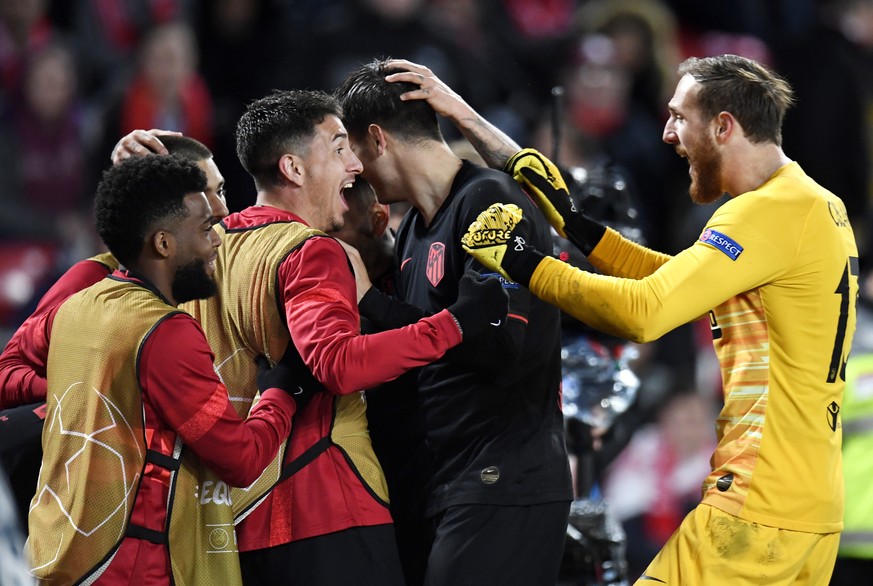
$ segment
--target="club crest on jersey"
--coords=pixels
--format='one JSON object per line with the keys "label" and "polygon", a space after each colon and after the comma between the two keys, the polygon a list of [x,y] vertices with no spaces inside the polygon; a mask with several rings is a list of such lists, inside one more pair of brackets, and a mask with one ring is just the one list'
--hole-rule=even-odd
{"label": "club crest on jersey", "polygon": [[444,267],[445,251],[445,245],[439,241],[431,244],[429,250],[426,268],[426,275],[428,280],[432,286],[436,287],[442,279],[445,271]]}
{"label": "club crest on jersey", "polygon": [[738,258],[743,251],[743,247],[726,235],[711,229],[704,230],[699,238],[699,241],[708,244],[721,251],[734,261]]}

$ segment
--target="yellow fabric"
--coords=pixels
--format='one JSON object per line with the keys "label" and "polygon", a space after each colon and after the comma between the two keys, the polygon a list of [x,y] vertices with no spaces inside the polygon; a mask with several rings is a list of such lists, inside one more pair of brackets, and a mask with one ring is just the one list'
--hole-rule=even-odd
{"label": "yellow fabric", "polygon": [[[525,148],[514,155],[506,162],[505,169],[536,201],[543,214],[561,237],[567,237],[564,227],[566,221],[549,198],[551,197],[562,197],[566,198],[569,209],[575,210],[569,195],[569,191],[561,174],[553,162],[536,150],[531,148]],[[520,170],[527,168],[543,179],[544,184],[551,193],[544,193],[543,189],[527,178]]]}
{"label": "yellow fabric", "polygon": [[511,281],[511,279],[501,266],[512,230],[522,220],[522,210],[514,204],[503,204],[499,203],[492,205],[478,215],[475,221],[470,224],[467,231],[461,238],[462,247],[485,267],[498,272]]}
{"label": "yellow fabric", "polygon": [[[288,253],[313,234],[323,234],[300,223],[282,222],[245,230],[227,232],[221,224],[215,227],[222,239],[216,262],[215,279],[219,286],[218,295],[206,300],[196,300],[183,305],[201,324],[214,355],[216,372],[227,388],[232,405],[241,417],[247,416],[258,395],[256,383],[257,371],[256,356],[265,355],[273,366],[286,350],[290,338],[278,300],[278,266]],[[269,492],[279,477],[287,446],[286,441],[273,460],[256,481],[247,487],[235,487],[231,489],[233,508],[235,515],[247,510]]]}
{"label": "yellow fabric", "polygon": [[792,531],[756,524],[727,514],[713,507],[700,505],[688,515],[648,567],[635,586],[651,586],[655,584],[690,586],[711,586],[715,584],[729,584],[733,586],[821,586],[828,584],[836,556],[840,533],[819,534]]}
{"label": "yellow fabric", "polygon": [[[145,466],[146,444],[137,360],[141,346],[157,322],[179,311],[161,301],[151,292],[135,284],[106,279],[71,297],[59,310],[53,325],[47,368],[49,387],[46,422],[43,432],[44,460],[29,517],[29,549],[36,577],[56,583],[71,583],[93,572],[99,562],[119,545],[127,528],[141,474]],[[174,583],[180,586],[216,583],[240,586],[241,582],[229,495],[219,487],[205,494],[202,487],[225,485],[193,455],[187,455],[174,479],[168,534]],[[106,365],[103,370],[80,368],[84,363]],[[79,380],[84,371],[90,378]]]}
{"label": "yellow fabric", "polygon": [[[89,574],[106,555],[117,547],[124,535],[145,463],[146,447],[141,396],[137,379],[138,349],[155,323],[176,311],[143,288],[107,279],[71,297],[62,305],[54,321],[47,364],[48,395],[46,420],[43,431],[43,463],[28,519],[30,538],[28,544],[35,575],[40,579],[63,583],[71,583]],[[83,363],[103,365],[103,368],[81,368]]]}
{"label": "yellow fabric", "polygon": [[[184,305],[201,323],[215,355],[216,372],[227,387],[233,405],[243,417],[248,413],[257,395],[256,381],[257,369],[254,357],[264,353],[273,364],[279,360],[286,350],[290,337],[284,318],[284,308],[279,306],[278,267],[289,254],[309,237],[325,233],[296,222],[281,222],[244,230],[227,231],[221,226],[216,227],[222,239],[216,263],[216,279],[219,284],[219,294],[213,298]],[[365,480],[379,497],[387,501],[387,489],[383,474],[370,444],[365,402],[359,393],[335,398],[335,420],[331,435],[332,441],[344,449]],[[287,443],[257,481],[248,487],[232,489],[233,507],[237,515],[248,509],[265,495],[278,479]]]}
{"label": "yellow fabric", "polygon": [[96,261],[108,267],[111,271],[115,271],[119,268],[120,264],[116,258],[109,252],[106,252],[95,255],[88,260]]}
{"label": "yellow fabric", "polygon": [[242,578],[238,558],[231,488],[219,478],[191,452],[186,450],[182,456],[182,466],[175,479],[173,508],[168,531],[170,550],[170,560],[175,586],[197,586],[205,584],[220,584],[224,586],[242,586]]}
{"label": "yellow fabric", "polygon": [[641,342],[653,340],[680,325],[709,313],[716,353],[721,365],[725,405],[715,425],[719,444],[713,458],[713,471],[704,483],[704,501],[743,519],[796,531],[827,533],[841,530],[843,507],[839,413],[844,384],[841,374],[855,329],[855,302],[858,290],[857,249],[842,201],[810,179],[795,162],[782,167],[762,187],[734,198],[717,209],[701,236],[717,231],[744,247],[736,260],[715,246],[700,240],[671,259],[608,233],[589,258],[598,270],[611,269],[623,278],[582,272],[554,259],[545,259],[536,269],[530,283],[531,292],[600,330]]}

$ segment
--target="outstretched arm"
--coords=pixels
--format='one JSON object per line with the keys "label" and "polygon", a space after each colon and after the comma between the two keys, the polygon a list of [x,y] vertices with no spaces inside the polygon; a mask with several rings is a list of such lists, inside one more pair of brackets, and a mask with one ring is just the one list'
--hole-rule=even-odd
{"label": "outstretched arm", "polygon": [[388,66],[400,68],[407,71],[386,76],[386,82],[405,82],[417,84],[420,88],[400,95],[402,100],[425,99],[436,113],[452,121],[462,134],[483,158],[491,168],[502,169],[509,158],[522,148],[507,135],[484,118],[470,106],[455,92],[435,75],[429,68],[406,60],[395,59],[388,62]]}

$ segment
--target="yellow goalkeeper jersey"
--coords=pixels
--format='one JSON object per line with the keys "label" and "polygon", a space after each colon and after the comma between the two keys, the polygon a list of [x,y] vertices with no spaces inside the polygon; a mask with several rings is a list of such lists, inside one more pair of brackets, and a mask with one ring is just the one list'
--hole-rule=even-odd
{"label": "yellow goalkeeper jersey", "polygon": [[840,408],[845,378],[845,365],[856,323],[855,306],[858,288],[858,252],[843,202],[809,178],[795,162],[781,167],[763,186],[725,202],[710,219],[697,242],[674,257],[653,252],[609,230],[588,259],[604,276],[585,272],[550,257],[538,265],[530,284],[530,291],[596,328],[640,342],[651,341],[682,324],[708,314],[723,381],[724,405],[716,424],[718,446],[712,458],[712,471],[703,484],[703,502],[755,523],[799,531],[827,533],[842,529],[843,499]]}

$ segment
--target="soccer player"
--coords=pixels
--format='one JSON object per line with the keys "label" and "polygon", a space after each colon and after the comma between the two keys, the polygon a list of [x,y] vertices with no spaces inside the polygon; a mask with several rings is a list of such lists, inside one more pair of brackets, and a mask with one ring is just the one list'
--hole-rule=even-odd
{"label": "soccer player", "polygon": [[[572,492],[559,403],[560,367],[559,312],[510,282],[503,283],[510,296],[509,316],[464,353],[454,352],[418,371],[416,384],[422,405],[425,439],[433,457],[425,514],[436,528],[424,579],[430,585],[468,583],[552,585],[556,582],[564,541]],[[395,253],[397,298],[428,313],[439,312],[457,301],[461,279],[467,270],[484,271],[458,245],[462,232],[480,212],[496,201],[512,201],[535,217],[536,207],[509,176],[460,160],[442,138],[433,109],[426,102],[402,102],[398,97],[413,86],[385,82],[385,76],[395,71],[381,60],[356,69],[338,89],[352,147],[363,163],[362,175],[373,187],[381,204],[408,201],[413,206],[397,231]],[[552,250],[548,223],[538,220],[526,224],[525,239],[542,251]],[[387,299],[374,293],[361,300],[361,313],[378,321]]]}
{"label": "soccer player", "polygon": [[[0,463],[9,476],[22,520],[26,517],[27,507],[32,497],[41,458],[41,437],[45,408],[46,389],[45,368],[48,348],[43,333],[36,326],[43,315],[59,305],[71,295],[103,279],[120,265],[109,251],[79,262],[66,271],[41,298],[35,310],[15,332],[0,356]],[[210,205],[214,223],[228,215],[224,190],[224,179],[217,166],[209,149],[200,142],[173,132],[157,130],[146,131],[138,130],[121,138],[112,152],[112,161],[116,164],[133,155],[156,154],[173,154],[195,162],[206,175],[207,183],[204,192]]]}
{"label": "soccer player", "polygon": [[[695,244],[673,257],[642,248],[572,209],[558,171],[541,154],[525,149],[510,159],[506,169],[527,185],[554,227],[580,247],[603,276],[581,271],[530,248],[518,228],[531,219],[527,211],[499,204],[480,216],[464,237],[464,247],[481,262],[529,288],[531,292],[600,330],[641,342],[653,340],[681,324],[708,314],[722,374],[725,404],[716,424],[718,443],[703,489],[703,501],[684,521],[636,584],[826,584],[831,573],[842,527],[843,505],[840,414],[847,358],[856,322],[855,305],[858,292],[858,252],[843,201],[814,182],[781,149],[781,124],[793,97],[789,83],[755,61],[730,54],[701,59],[691,58],[683,62],[662,139],[689,161],[692,201],[708,204],[726,192],[731,198],[714,213]],[[457,103],[449,107],[457,114],[464,108]]]}
{"label": "soccer player", "polygon": [[337,101],[323,92],[280,91],[250,103],[237,125],[237,153],[258,188],[256,204],[226,218],[218,228],[222,243],[216,263],[221,294],[194,309],[217,356],[217,369],[239,409],[252,404],[255,372],[250,356],[264,354],[274,360],[289,348],[299,354],[328,392],[315,397],[298,415],[286,454],[284,475],[264,500],[242,512],[238,532],[244,579],[248,585],[296,582],[303,584],[402,584],[384,479],[370,443],[362,391],[395,378],[409,370],[441,358],[449,350],[506,318],[507,298],[498,280],[465,279],[458,300],[449,308],[401,329],[361,336],[354,275],[343,247],[324,232],[341,228],[346,207],[342,194],[361,171],[361,163],[350,148]]}
{"label": "soccer player", "polygon": [[[217,289],[213,276],[219,240],[213,228],[213,212],[204,194],[206,176],[196,164],[181,158],[155,155],[127,161],[104,172],[95,200],[96,230],[112,254],[126,268],[73,295],[38,318],[48,353],[46,368],[48,384],[47,422],[43,434],[43,458],[35,495],[30,506],[28,552],[34,576],[57,584],[79,582],[164,584],[179,583],[240,583],[228,486],[246,486],[261,474],[289,433],[297,404],[282,388],[296,389],[305,366],[261,371],[261,400],[246,420],[237,415],[213,366],[213,355],[198,323],[177,305],[214,295]],[[200,494],[180,489],[196,485]]]}

